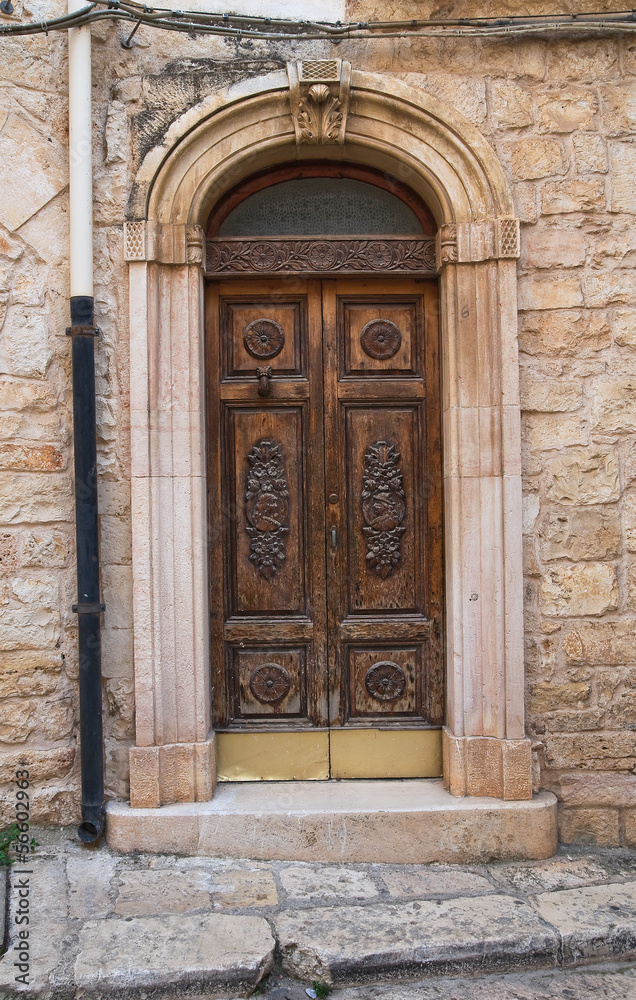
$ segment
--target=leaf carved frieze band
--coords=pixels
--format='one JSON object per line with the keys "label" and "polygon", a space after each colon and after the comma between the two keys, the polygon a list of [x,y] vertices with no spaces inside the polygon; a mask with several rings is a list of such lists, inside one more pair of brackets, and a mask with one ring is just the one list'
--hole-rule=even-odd
{"label": "leaf carved frieze band", "polygon": [[291,272],[327,273],[332,271],[358,273],[408,272],[434,275],[436,270],[435,241],[422,239],[364,239],[340,238],[273,239],[249,239],[207,240],[207,274],[212,277],[219,274],[261,275]]}
{"label": "leaf carved frieze band", "polygon": [[400,455],[392,444],[385,441],[378,441],[367,448],[364,459],[363,486],[361,495],[363,516],[366,523],[362,530],[366,537],[366,558],[368,566],[384,579],[391,575],[401,561],[401,539],[406,529],[402,524],[406,514],[406,499],[403,484],[403,474],[399,467]]}
{"label": "leaf carved frieze band", "polygon": [[286,552],[284,538],[289,532],[289,495],[281,445],[269,440],[261,440],[253,446],[247,457],[250,467],[247,478],[245,498],[246,532],[251,540],[251,549],[249,558],[264,579],[271,580],[286,561]]}

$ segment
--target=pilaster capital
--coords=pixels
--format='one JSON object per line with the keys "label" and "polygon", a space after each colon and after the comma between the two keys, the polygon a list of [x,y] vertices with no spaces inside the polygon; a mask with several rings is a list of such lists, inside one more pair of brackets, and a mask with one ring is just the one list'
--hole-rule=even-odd
{"label": "pilaster capital", "polygon": [[190,264],[203,266],[205,245],[203,229],[197,225],[174,224],[149,221],[124,221],[124,258],[126,262],[151,261],[167,264]]}
{"label": "pilaster capital", "polygon": [[441,270],[447,263],[472,263],[495,259],[517,259],[520,254],[519,221],[513,218],[486,220],[468,223],[446,224],[440,227],[436,239],[437,270]]}

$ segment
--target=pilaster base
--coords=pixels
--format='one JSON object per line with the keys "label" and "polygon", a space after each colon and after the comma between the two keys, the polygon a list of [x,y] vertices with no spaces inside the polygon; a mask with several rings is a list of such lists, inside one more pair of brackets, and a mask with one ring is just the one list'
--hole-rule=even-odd
{"label": "pilaster base", "polygon": [[454,796],[485,796],[509,800],[530,800],[532,796],[532,772],[531,743],[530,739],[509,740],[483,736],[457,737],[445,726],[443,732],[443,784]]}
{"label": "pilaster base", "polygon": [[216,768],[215,739],[213,735],[208,741],[193,743],[183,743],[149,747],[133,747],[130,751],[130,802],[132,808],[154,808],[177,802],[201,802],[210,800],[214,794],[216,783]]}

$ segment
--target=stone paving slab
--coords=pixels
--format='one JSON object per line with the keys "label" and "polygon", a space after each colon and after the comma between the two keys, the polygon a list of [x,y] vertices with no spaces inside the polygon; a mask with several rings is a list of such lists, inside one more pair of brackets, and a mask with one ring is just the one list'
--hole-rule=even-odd
{"label": "stone paving slab", "polygon": [[284,972],[301,979],[350,984],[376,979],[456,971],[467,973],[477,970],[531,966],[540,967],[557,964],[558,935],[527,902],[500,895],[489,896],[431,901],[423,900],[394,905],[381,904],[367,907],[333,907],[280,914],[274,921]]}
{"label": "stone paving slab", "polygon": [[[109,997],[131,1000],[249,996],[263,976],[264,997],[283,977],[292,1000],[306,1000],[305,988],[315,979],[334,983],[336,1000],[394,1000],[436,997],[469,1000],[469,992],[443,993],[458,972],[469,985],[471,975],[492,970],[549,968],[636,955],[636,851],[566,848],[550,860],[461,865],[324,864],[282,860],[269,862],[198,856],[119,854],[104,846],[92,850],[77,844],[74,831],[33,831],[40,845],[30,860],[31,954],[29,989],[15,987],[12,948],[0,961],[0,999],[19,996],[50,1000],[104,1000]],[[474,993],[476,1000],[513,1000],[517,993]],[[423,982],[413,994],[409,982],[434,975],[435,993]],[[278,965],[267,980],[277,945]],[[18,898],[14,887],[11,896],[14,917]],[[563,994],[564,999],[581,1000],[578,994]],[[365,984],[365,992],[346,992]]]}

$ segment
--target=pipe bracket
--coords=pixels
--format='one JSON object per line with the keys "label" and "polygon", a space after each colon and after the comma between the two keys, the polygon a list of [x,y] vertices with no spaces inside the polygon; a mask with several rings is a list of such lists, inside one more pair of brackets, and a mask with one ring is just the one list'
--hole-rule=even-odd
{"label": "pipe bracket", "polygon": [[102,602],[96,602],[92,603],[80,603],[72,605],[72,612],[78,614],[91,614],[100,613],[105,611],[105,604]]}
{"label": "pipe bracket", "polygon": [[101,334],[101,330],[97,327],[90,325],[73,325],[66,328],[66,336],[98,336]]}

